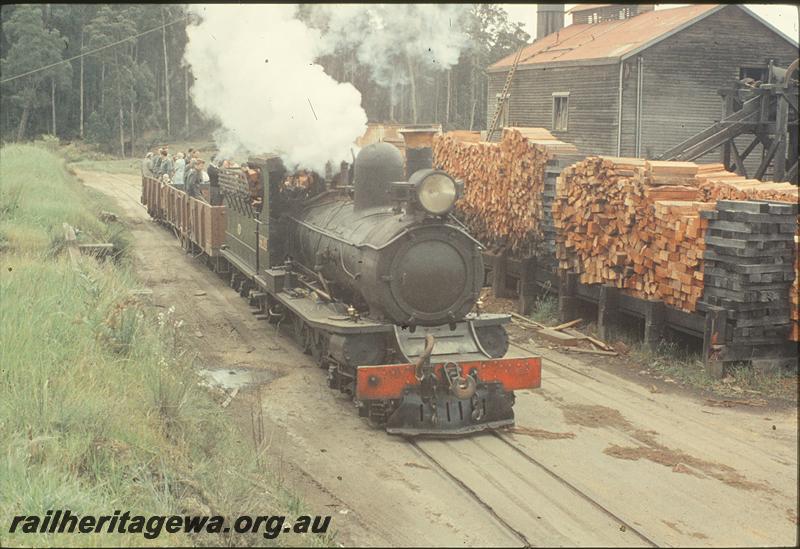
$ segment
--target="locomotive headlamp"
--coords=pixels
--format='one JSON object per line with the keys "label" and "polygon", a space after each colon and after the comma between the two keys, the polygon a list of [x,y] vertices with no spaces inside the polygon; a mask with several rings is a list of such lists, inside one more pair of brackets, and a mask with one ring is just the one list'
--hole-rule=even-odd
{"label": "locomotive headlamp", "polygon": [[452,209],[459,196],[459,186],[456,181],[444,172],[439,170],[428,170],[419,170],[411,176],[410,182],[414,185],[418,203],[429,213],[435,215],[444,215]]}

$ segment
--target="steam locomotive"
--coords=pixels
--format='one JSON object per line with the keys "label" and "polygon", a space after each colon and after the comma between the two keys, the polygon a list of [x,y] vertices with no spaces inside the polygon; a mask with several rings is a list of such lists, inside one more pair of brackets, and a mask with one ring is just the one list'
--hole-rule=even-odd
{"label": "steam locomotive", "polygon": [[457,435],[514,424],[514,390],[540,387],[541,365],[539,357],[503,358],[509,348],[505,328],[510,316],[481,312],[479,294],[484,279],[481,246],[451,214],[464,185],[432,166],[432,129],[411,127],[402,131],[406,144],[406,162],[397,148],[387,143],[371,144],[360,151],[350,171],[346,169],[334,180],[309,173],[301,180],[287,172],[278,157],[250,158],[246,169],[220,169],[218,183],[209,189],[210,204],[145,175],[142,200],[153,217],[176,228],[189,252],[198,249],[216,271],[229,276],[230,284],[271,322],[289,327],[303,349],[328,371],[329,386],[352,395],[360,414],[390,433],[404,435]]}

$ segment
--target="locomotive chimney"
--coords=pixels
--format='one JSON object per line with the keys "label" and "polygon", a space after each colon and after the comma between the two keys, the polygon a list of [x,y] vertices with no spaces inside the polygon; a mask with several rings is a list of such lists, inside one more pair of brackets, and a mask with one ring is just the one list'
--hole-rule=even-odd
{"label": "locomotive chimney", "polygon": [[410,125],[399,130],[403,137],[405,144],[406,170],[406,180],[415,172],[422,169],[429,169],[433,167],[433,137],[441,133],[441,125]]}

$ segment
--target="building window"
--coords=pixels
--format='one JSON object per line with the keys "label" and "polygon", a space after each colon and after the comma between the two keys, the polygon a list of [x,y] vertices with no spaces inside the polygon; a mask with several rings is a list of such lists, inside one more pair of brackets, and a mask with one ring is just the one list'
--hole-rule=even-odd
{"label": "building window", "polygon": [[555,131],[568,131],[568,112],[569,92],[560,92],[558,93],[553,93],[553,121],[552,126]]}
{"label": "building window", "polygon": [[750,67],[740,67],[739,72],[739,79],[742,80],[746,78],[750,78],[755,81],[759,81],[765,83],[768,81],[768,67],[762,66],[752,66]]}

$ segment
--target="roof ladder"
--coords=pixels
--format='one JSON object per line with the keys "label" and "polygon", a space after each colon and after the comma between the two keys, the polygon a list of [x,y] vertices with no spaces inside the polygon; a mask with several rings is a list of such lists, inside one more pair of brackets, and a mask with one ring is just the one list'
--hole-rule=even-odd
{"label": "roof ladder", "polygon": [[523,51],[526,45],[523,45],[517,52],[507,76],[505,84],[500,94],[494,115],[493,116],[489,131],[486,138],[486,141],[491,141],[493,134],[498,130],[497,126],[503,109],[508,97],[512,81]]}

